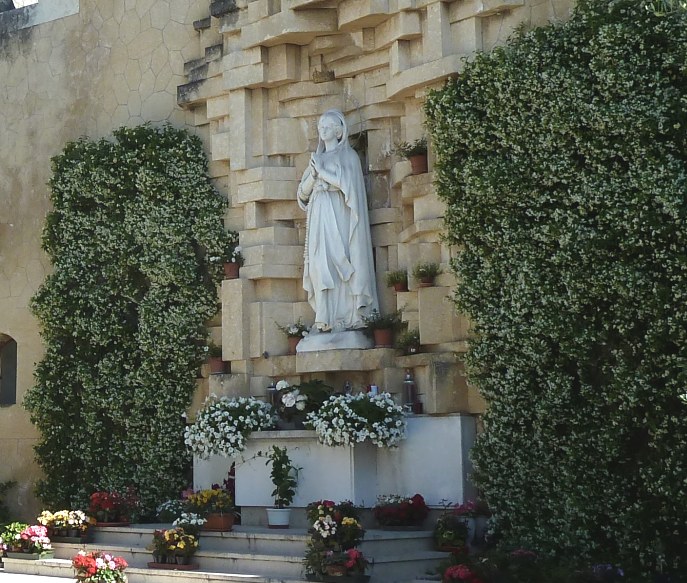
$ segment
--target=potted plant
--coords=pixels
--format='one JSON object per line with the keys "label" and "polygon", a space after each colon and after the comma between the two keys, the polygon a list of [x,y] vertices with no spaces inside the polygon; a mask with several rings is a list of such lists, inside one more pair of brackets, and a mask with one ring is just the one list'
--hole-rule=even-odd
{"label": "potted plant", "polygon": [[54,513],[45,509],[37,519],[38,523],[44,526],[48,529],[48,536],[55,542],[84,542],[89,528],[96,523],[96,519],[88,516],[82,510],[61,510]]}
{"label": "potted plant", "polygon": [[238,279],[240,267],[244,265],[244,258],[241,253],[242,249],[239,245],[239,234],[235,231],[227,231],[227,237],[228,241],[224,255],[224,273],[225,279]]}
{"label": "potted plant", "polygon": [[429,513],[429,509],[421,495],[417,493],[410,497],[401,496],[393,494],[378,496],[376,505],[373,508],[373,515],[380,526],[384,529],[416,529],[420,527]]}
{"label": "potted plant", "polygon": [[22,552],[21,533],[30,525],[20,522],[13,522],[6,525],[0,535],[0,544],[2,544],[2,550],[6,552],[18,553]]}
{"label": "potted plant", "polygon": [[[35,559],[51,558],[54,554],[52,547],[51,542],[47,534],[47,528],[42,525],[25,525],[19,534],[13,533],[13,540],[11,543],[12,550],[7,550],[7,556],[11,558],[31,559]],[[15,531],[18,523],[14,523],[14,527],[8,530]]]}
{"label": "potted plant", "polygon": [[236,457],[245,449],[246,441],[251,432],[269,429],[273,427],[275,420],[270,405],[258,399],[251,397],[242,397],[234,398],[211,395],[206,400],[201,410],[197,413],[195,423],[187,427],[184,434],[185,443],[192,453],[197,455],[203,459],[207,459],[213,455],[221,455],[225,457]]}
{"label": "potted plant", "polygon": [[316,432],[320,443],[331,446],[345,445],[350,446],[367,440],[379,447],[395,447],[405,438],[406,422],[403,408],[395,404],[389,393],[372,394],[367,392],[354,395],[347,394],[331,396],[319,409],[308,414],[305,425],[313,428]]}
{"label": "potted plant", "polygon": [[398,142],[393,151],[411,163],[411,174],[416,175],[428,172],[427,149],[427,141],[426,137],[421,137],[412,142]]}
{"label": "potted plant", "polygon": [[201,490],[191,493],[188,497],[189,508],[194,512],[204,517],[206,521],[202,526],[202,530],[221,532],[232,531],[235,517],[235,509],[232,496],[228,491],[216,486],[212,487],[214,488]]}
{"label": "potted plant", "polygon": [[128,565],[126,561],[121,557],[116,557],[108,553],[104,553],[100,551],[95,551],[88,553],[84,551],[80,551],[77,555],[72,558],[72,565],[75,570],[75,578],[82,583],[127,583],[127,578],[124,572]]}
{"label": "potted plant", "polygon": [[351,548],[345,551],[339,552],[330,550],[325,552],[324,561],[324,569],[325,575],[322,580],[326,582],[353,583],[365,583],[371,578],[364,574],[370,563],[358,549]]}
{"label": "potted plant", "polygon": [[[153,557],[153,562],[148,564],[149,567],[159,568],[171,568],[175,569],[182,566],[187,568],[183,570],[197,569],[199,565],[191,563],[191,559],[197,550],[199,546],[198,538],[194,535],[187,532],[181,527],[175,527],[171,529],[163,529],[154,531],[152,543],[146,548],[152,551]],[[167,567],[163,565],[171,565]]]}
{"label": "potted plant", "polygon": [[132,511],[134,511],[138,503],[138,499],[133,490],[130,489],[124,494],[118,492],[100,491],[95,492],[90,496],[88,512],[97,519],[97,526],[124,526],[129,524]]}
{"label": "potted plant", "polygon": [[379,311],[375,309],[368,316],[362,316],[367,328],[372,334],[375,343],[375,347],[387,347],[391,348],[393,345],[393,338],[394,332],[405,325],[401,319],[402,311],[398,310],[392,313],[383,316]]}
{"label": "potted plant", "polygon": [[286,449],[273,445],[267,453],[261,452],[257,454],[267,458],[265,465],[271,465],[271,471],[270,475],[274,488],[271,494],[274,499],[274,507],[266,509],[269,528],[289,528],[291,508],[289,508],[293,501],[298,480],[298,474],[301,468],[294,466],[289,457]]}
{"label": "potted plant", "polygon": [[210,370],[210,374],[224,374],[226,370],[225,362],[222,359],[222,347],[217,345],[213,341],[209,341],[207,345],[207,356],[208,354],[207,362]]}
{"label": "potted plant", "polygon": [[287,336],[288,346],[289,344],[288,353],[290,355],[295,355],[297,345],[303,337],[307,336],[309,327],[301,322],[300,318],[296,323],[283,326],[277,323],[274,324]]}
{"label": "potted plant", "polygon": [[446,507],[443,512],[437,520],[434,529],[434,539],[437,550],[451,552],[458,551],[462,551],[468,543],[470,531],[466,518],[463,516],[454,512],[455,507]]}
{"label": "potted plant", "polygon": [[385,278],[387,287],[392,287],[397,292],[404,292],[408,291],[408,279],[406,270],[394,270],[386,273]]}
{"label": "potted plant", "polygon": [[426,262],[424,263],[418,263],[413,270],[413,276],[418,282],[419,287],[429,287],[434,285],[435,278],[442,273],[442,269],[438,263],[430,262]]}
{"label": "potted plant", "polygon": [[402,350],[404,354],[408,355],[418,353],[420,350],[420,335],[419,330],[406,330],[399,335],[396,341],[396,347]]}
{"label": "potted plant", "polygon": [[276,386],[277,390],[275,398],[275,411],[278,416],[277,425],[278,429],[304,429],[303,425],[308,413],[316,411],[331,394],[333,389],[319,380],[315,380],[292,386],[285,380],[280,380]]}

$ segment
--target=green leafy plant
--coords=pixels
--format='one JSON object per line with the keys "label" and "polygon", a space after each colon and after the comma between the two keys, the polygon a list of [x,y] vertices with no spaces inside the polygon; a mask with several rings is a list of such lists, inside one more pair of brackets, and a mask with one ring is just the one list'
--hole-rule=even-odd
{"label": "green leafy plant", "polygon": [[185,487],[190,457],[183,446],[184,416],[196,387],[195,374],[205,357],[205,322],[216,313],[216,289],[221,277],[221,258],[228,240],[222,220],[227,200],[214,189],[207,173],[207,161],[200,139],[176,128],[141,126],[116,129],[113,140],[71,142],[52,160],[51,205],[43,233],[43,246],[54,268],[34,297],[30,306],[40,323],[46,354],[36,367],[36,384],[23,401],[41,435],[35,453],[44,475],[36,490],[47,508],[85,508],[91,491],[123,491],[131,485],[140,493],[142,514],[151,515],[157,505]]}
{"label": "green leafy plant", "polygon": [[490,524],[503,545],[524,546],[542,555],[570,561],[620,564],[629,580],[680,579],[687,570],[687,505],[687,465],[680,461],[687,450],[686,405],[679,399],[687,385],[687,309],[680,290],[687,289],[684,251],[687,229],[685,110],[687,87],[684,77],[687,15],[683,10],[656,17],[643,2],[583,0],[568,22],[519,33],[508,45],[472,59],[458,77],[428,97],[425,110],[436,154],[436,185],[446,204],[447,242],[455,247],[456,300],[474,327],[467,360],[470,377],[488,402],[483,431],[473,450],[476,479],[493,512]]}
{"label": "green leafy plant", "polygon": [[403,141],[396,143],[393,152],[406,159],[418,155],[427,154],[427,137],[422,137],[410,142]]}
{"label": "green leafy plant", "polygon": [[273,445],[271,449],[267,452],[259,452],[259,455],[267,458],[266,465],[271,465],[271,471],[270,475],[274,488],[271,494],[274,499],[274,504],[275,508],[284,508],[288,507],[292,504],[298,481],[298,475],[301,468],[294,466],[288,455],[287,449]]}
{"label": "green leafy plant", "polygon": [[395,285],[403,284],[407,284],[408,277],[406,270],[393,270],[386,273],[385,278],[386,283],[387,287],[391,287]]}
{"label": "green leafy plant", "polygon": [[439,264],[434,262],[423,262],[415,265],[413,269],[413,277],[417,280],[432,280],[442,273],[442,270]]}
{"label": "green leafy plant", "polygon": [[214,358],[222,358],[222,346],[216,344],[212,341],[209,341],[207,345],[207,356]]}
{"label": "green leafy plant", "polygon": [[403,331],[396,339],[396,347],[402,350],[407,354],[420,351],[420,334],[418,329]]}
{"label": "green leafy plant", "polygon": [[369,315],[363,316],[363,320],[365,323],[368,330],[381,329],[386,329],[397,330],[405,326],[405,324],[402,320],[402,310],[398,310],[383,316],[378,310],[373,310]]}

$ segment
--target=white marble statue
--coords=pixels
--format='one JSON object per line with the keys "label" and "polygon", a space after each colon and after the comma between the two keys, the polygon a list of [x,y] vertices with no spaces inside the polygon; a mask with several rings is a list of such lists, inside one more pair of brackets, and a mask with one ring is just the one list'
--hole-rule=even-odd
{"label": "white marble statue", "polygon": [[327,331],[339,332],[364,327],[362,317],[378,307],[366,194],[360,159],[348,142],[348,131],[343,114],[337,110],[328,110],[318,120],[319,143],[302,178],[297,192],[298,204],[307,214],[303,284],[315,314],[314,332]]}

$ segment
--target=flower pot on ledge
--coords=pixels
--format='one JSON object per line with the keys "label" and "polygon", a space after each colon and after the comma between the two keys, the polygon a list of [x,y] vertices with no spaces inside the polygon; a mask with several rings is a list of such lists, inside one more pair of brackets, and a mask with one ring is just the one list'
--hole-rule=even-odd
{"label": "flower pot on ledge", "polygon": [[290,522],[291,508],[270,508],[266,508],[268,527],[271,529],[288,529]]}
{"label": "flower pot on ledge", "polygon": [[375,347],[378,348],[382,347],[385,348],[389,348],[393,347],[393,329],[373,329],[373,334]]}
{"label": "flower pot on ledge", "polygon": [[225,532],[232,531],[235,519],[234,514],[232,513],[221,514],[217,513],[209,513],[206,519],[206,523],[200,529],[204,531],[217,532]]}
{"label": "flower pot on ledge", "polygon": [[288,355],[294,355],[298,352],[296,348],[302,337],[298,336],[289,336],[288,338],[287,336],[288,346]]}
{"label": "flower pot on ledge", "polygon": [[207,364],[208,362],[209,370],[211,375],[218,374],[225,374],[226,370],[226,365],[224,361],[223,361],[221,357],[208,357]]}
{"label": "flower pot on ledge", "polygon": [[237,279],[239,276],[239,272],[240,268],[239,263],[235,262],[224,262],[224,275],[225,279]]}
{"label": "flower pot on ledge", "polygon": [[428,172],[428,158],[427,153],[410,156],[408,159],[411,165],[411,171],[412,175],[416,175],[423,174]]}

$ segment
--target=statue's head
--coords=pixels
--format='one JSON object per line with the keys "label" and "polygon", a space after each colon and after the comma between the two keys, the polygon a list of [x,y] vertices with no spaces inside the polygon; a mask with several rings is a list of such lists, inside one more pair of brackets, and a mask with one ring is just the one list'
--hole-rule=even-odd
{"label": "statue's head", "polygon": [[321,138],[323,138],[323,133],[325,133],[329,130],[333,131],[338,141],[340,141],[343,135],[344,131],[343,121],[341,117],[337,116],[335,112],[331,111],[328,111],[321,116],[318,122],[318,132]]}

